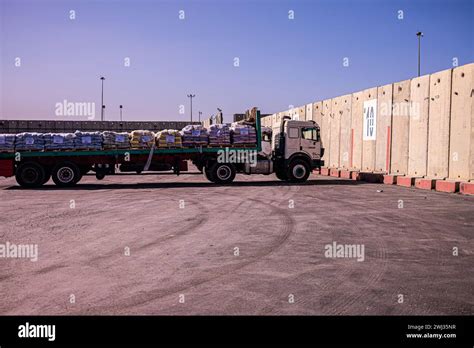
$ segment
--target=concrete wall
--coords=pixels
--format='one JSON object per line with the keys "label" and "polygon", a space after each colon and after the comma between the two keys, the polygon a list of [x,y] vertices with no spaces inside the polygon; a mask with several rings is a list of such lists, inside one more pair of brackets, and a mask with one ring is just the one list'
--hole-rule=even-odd
{"label": "concrete wall", "polygon": [[392,108],[393,86],[392,84],[381,86],[377,88],[377,121],[376,125],[377,129],[376,143],[375,164],[375,171],[388,173],[390,164],[391,137],[392,115]]}
{"label": "concrete wall", "polygon": [[392,129],[391,160],[390,173],[405,175],[408,171],[408,152],[409,148],[408,144],[409,138],[409,128],[410,114],[409,110],[410,106],[410,80],[407,80],[398,82],[393,85],[393,96],[392,119]]}
{"label": "concrete wall", "polygon": [[[314,102],[316,103],[312,103],[313,107],[313,120],[319,125],[320,129],[322,125],[321,123],[322,117],[323,103],[321,102]],[[322,129],[321,130],[322,132]]]}
{"label": "concrete wall", "polygon": [[341,115],[338,111],[341,103],[340,97],[331,99],[330,130],[330,139],[329,166],[335,168],[339,168],[340,139],[340,135]]}
{"label": "concrete wall", "polygon": [[[362,171],[371,172],[375,170],[376,146],[376,140],[366,140],[362,139]],[[377,99],[377,87],[365,90],[364,90],[362,94],[363,99],[362,104],[362,110],[363,114],[360,117],[364,118],[364,106],[363,102],[375,99]]]}
{"label": "concrete wall", "polygon": [[362,138],[363,116],[363,91],[352,94],[352,98],[351,131],[351,139],[352,147],[350,157],[350,168],[357,170],[361,170],[362,166]]}
{"label": "concrete wall", "polygon": [[314,120],[313,117],[313,104],[311,103],[307,104],[306,103],[305,109],[306,107],[305,115],[305,119],[308,120]]}
{"label": "concrete wall", "polygon": [[350,155],[352,143],[351,140],[351,111],[352,97],[350,94],[339,97],[337,102],[336,113],[340,115],[340,136],[339,167],[348,169],[350,166]]}
{"label": "concrete wall", "polygon": [[411,80],[410,91],[410,112],[409,135],[408,168],[408,175],[415,177],[422,177],[426,176],[427,172],[428,135],[429,101],[430,75],[425,75]]}
{"label": "concrete wall", "polygon": [[323,109],[321,115],[321,132],[322,146],[325,150],[323,158],[327,167],[329,164],[330,145],[330,140],[331,120],[332,120],[331,116],[331,112],[332,108],[331,99],[327,99],[322,102]]}
{"label": "concrete wall", "polygon": [[474,91],[474,63],[453,69],[452,77],[451,108],[450,144],[449,167],[449,179],[474,180]]}
{"label": "concrete wall", "polygon": [[451,95],[451,80],[452,70],[450,69],[430,75],[430,93],[429,116],[428,151],[427,176],[431,178],[439,178],[443,179],[448,177],[449,153],[449,138]]}

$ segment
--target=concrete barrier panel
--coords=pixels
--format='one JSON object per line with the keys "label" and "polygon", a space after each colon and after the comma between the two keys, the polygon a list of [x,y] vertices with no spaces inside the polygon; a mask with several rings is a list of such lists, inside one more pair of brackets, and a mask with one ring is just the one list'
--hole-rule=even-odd
{"label": "concrete barrier panel", "polygon": [[406,175],[408,171],[408,152],[409,148],[408,144],[409,140],[409,123],[410,119],[409,115],[410,103],[410,80],[406,80],[400,82],[394,83],[393,88],[392,126],[392,132],[391,159],[390,172],[394,174]]}
{"label": "concrete barrier panel", "polygon": [[[363,129],[362,144],[362,171],[373,172],[375,169],[376,145],[377,132],[376,134],[377,115],[375,115],[375,139],[371,140],[364,139],[364,131],[368,131]],[[375,87],[363,91],[363,102],[366,102],[372,100],[377,100],[377,88]],[[363,109],[363,113],[361,117],[363,118],[365,117],[364,113],[367,111],[364,108],[364,104],[362,102]],[[375,108],[375,112],[378,110]]]}
{"label": "concrete barrier panel", "polygon": [[421,177],[426,176],[427,172],[428,133],[429,98],[429,75],[425,75],[411,80],[410,91],[410,112],[409,135],[408,175],[412,177]]}
{"label": "concrete barrier panel", "polygon": [[312,104],[313,106],[313,111],[312,116],[313,114],[313,119],[321,129],[322,112],[323,108],[323,103],[321,102],[316,102]]}
{"label": "concrete barrier panel", "polygon": [[311,102],[310,104],[306,104],[305,109],[305,120],[309,121],[313,120],[313,105]]}
{"label": "concrete barrier panel", "polygon": [[322,117],[321,122],[321,131],[322,147],[325,149],[323,158],[325,161],[325,165],[328,166],[329,164],[330,145],[331,145],[330,141],[331,121],[331,109],[332,104],[330,99],[323,101],[323,111],[321,114]]}
{"label": "concrete barrier panel", "polygon": [[375,171],[378,172],[388,173],[390,164],[391,135],[392,117],[392,108],[393,86],[392,84],[381,86],[377,88],[377,107],[376,136]]}
{"label": "concrete barrier panel", "polygon": [[362,170],[362,138],[363,116],[363,91],[352,94],[352,104],[351,127],[351,139],[352,147],[351,145],[350,164],[351,168],[355,170]]}
{"label": "concrete barrier panel", "polygon": [[339,167],[340,149],[340,134],[341,130],[340,126],[341,122],[341,115],[338,111],[341,104],[340,96],[339,98],[333,98],[331,102],[330,138],[329,166],[335,168]]}
{"label": "concrete barrier panel", "polygon": [[443,179],[448,177],[449,153],[449,139],[451,88],[452,71],[453,70],[449,69],[430,75],[430,94],[429,117],[428,152],[428,157],[427,176],[431,178]]}
{"label": "concrete barrier panel", "polygon": [[473,93],[474,87],[474,63],[455,68],[452,73],[451,114],[450,139],[449,172],[449,178],[454,179],[467,180],[474,179],[474,97]]}
{"label": "concrete barrier panel", "polygon": [[304,106],[299,107],[297,111],[299,116],[299,120],[305,121],[306,119],[306,105],[302,105]]}
{"label": "concrete barrier panel", "polygon": [[337,112],[340,116],[340,149],[339,166],[346,169],[350,168],[350,155],[352,142],[351,141],[351,107],[352,99],[350,94],[339,97]]}

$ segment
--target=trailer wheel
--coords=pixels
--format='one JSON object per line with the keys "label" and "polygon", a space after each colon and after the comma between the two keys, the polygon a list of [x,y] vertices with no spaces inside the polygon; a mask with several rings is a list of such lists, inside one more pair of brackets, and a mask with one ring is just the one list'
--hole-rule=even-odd
{"label": "trailer wheel", "polygon": [[96,176],[95,174],[97,180],[103,180],[105,177],[105,173],[101,172],[97,173],[96,172]]}
{"label": "trailer wheel", "polygon": [[64,162],[60,163],[53,168],[52,174],[52,178],[54,182],[57,186],[66,187],[72,186],[76,184],[82,177],[79,167],[75,164],[71,162]]}
{"label": "trailer wheel", "polygon": [[303,182],[307,180],[310,174],[310,169],[306,161],[300,159],[296,159],[292,161],[291,161],[288,167],[287,174],[289,181],[294,182]]}
{"label": "trailer wheel", "polygon": [[43,167],[37,163],[33,162],[26,162],[19,165],[16,169],[15,177],[17,182],[20,186],[30,188],[39,187],[44,184],[46,175]]}
{"label": "trailer wheel", "polygon": [[236,171],[235,167],[231,164],[223,163],[217,163],[217,162],[210,168],[210,172],[212,179],[213,177],[213,182],[220,184],[225,184],[230,183],[234,180],[236,175]]}
{"label": "trailer wheel", "polygon": [[212,182],[215,182],[211,172],[210,171],[210,170],[205,167],[203,167],[202,173],[203,171],[203,175],[208,181]]}

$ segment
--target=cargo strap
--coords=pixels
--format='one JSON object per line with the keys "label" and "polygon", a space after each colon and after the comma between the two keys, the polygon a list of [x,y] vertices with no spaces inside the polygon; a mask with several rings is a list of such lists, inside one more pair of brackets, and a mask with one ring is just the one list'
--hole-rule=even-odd
{"label": "cargo strap", "polygon": [[155,147],[155,144],[153,144],[151,148],[150,153],[149,153],[147,161],[143,169],[143,171],[148,171],[148,170],[150,166],[154,151]]}

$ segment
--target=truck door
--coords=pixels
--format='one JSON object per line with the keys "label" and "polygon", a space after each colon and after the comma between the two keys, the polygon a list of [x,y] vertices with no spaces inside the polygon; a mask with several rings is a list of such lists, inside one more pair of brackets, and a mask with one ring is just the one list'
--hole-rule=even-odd
{"label": "truck door", "polygon": [[300,150],[300,127],[291,125],[288,125],[286,136],[285,158],[288,159],[293,153],[301,151]]}
{"label": "truck door", "polygon": [[311,159],[320,159],[320,154],[321,150],[320,149],[321,145],[319,137],[319,132],[317,128],[313,127],[301,127],[301,151],[307,153]]}

